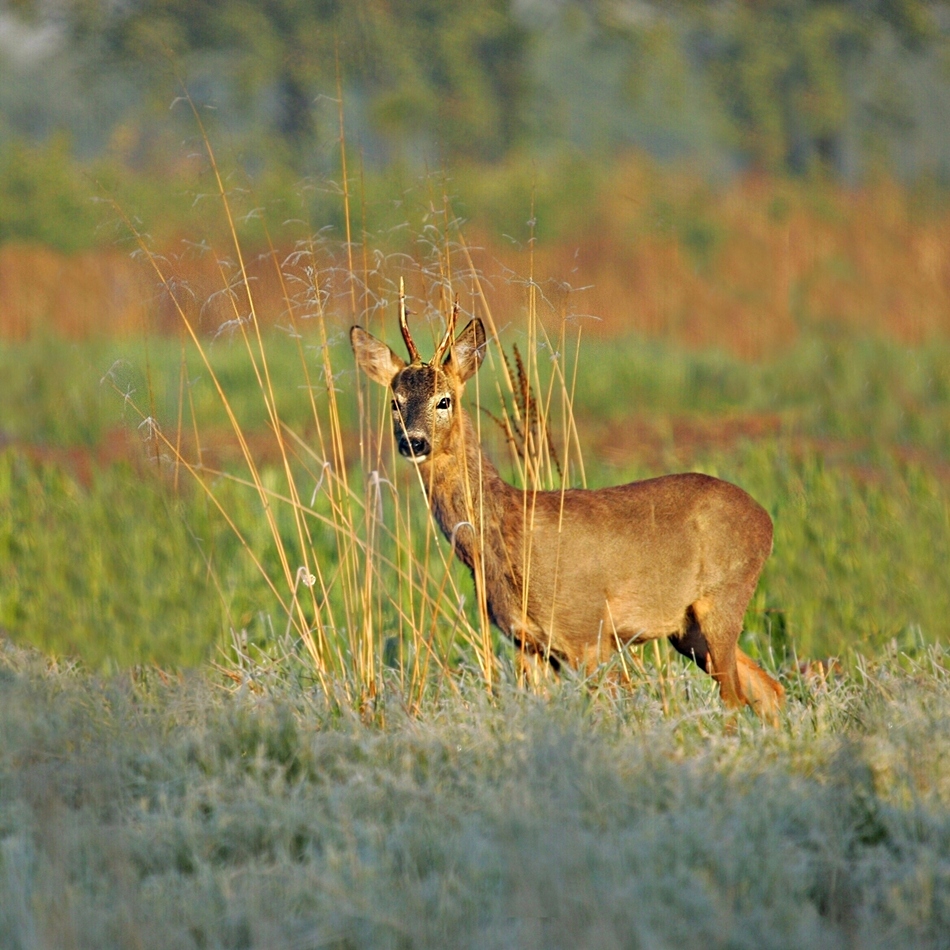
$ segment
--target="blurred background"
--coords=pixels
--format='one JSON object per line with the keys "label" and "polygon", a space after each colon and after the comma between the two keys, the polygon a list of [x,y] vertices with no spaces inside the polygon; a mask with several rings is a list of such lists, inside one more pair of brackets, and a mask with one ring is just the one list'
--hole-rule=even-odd
{"label": "blurred background", "polygon": [[[788,343],[804,321],[841,322],[919,342],[947,330],[946,186],[950,171],[950,5],[912,0],[867,0],[710,3],[615,0],[494,0],[220,3],[6,0],[0,7],[0,325],[5,336],[28,336],[44,325],[76,334],[123,331],[140,318],[141,295],[119,300],[132,268],[112,252],[125,227],[103,199],[118,199],[124,212],[143,221],[157,249],[209,236],[208,198],[201,191],[204,150],[192,111],[180,97],[188,89],[233,188],[254,192],[241,236],[252,243],[298,241],[301,219],[310,232],[343,228],[339,98],[342,94],[357,229],[373,237],[404,226],[431,202],[434,172],[470,233],[502,259],[533,235],[542,246],[545,275],[594,287],[588,307],[613,333],[632,329],[756,356]],[[82,295],[65,293],[63,277],[84,282]]]}
{"label": "blurred background", "polygon": [[[180,307],[193,314],[237,393],[254,381],[221,336],[235,253],[206,142],[222,176],[262,320],[274,324],[276,361],[291,305],[269,261],[282,260],[290,280],[313,265],[293,256],[303,246],[331,274],[323,303],[344,393],[356,385],[341,331],[355,319],[373,325],[393,316],[389,278],[363,281],[357,296],[342,271],[380,274],[401,254],[424,262],[461,232],[505,344],[522,346],[528,286],[541,292],[545,321],[581,328],[575,407],[591,485],[694,467],[730,478],[752,491],[777,520],[776,548],[746,625],[782,661],[854,650],[913,649],[948,635],[950,530],[950,4],[920,0],[345,0],[2,0],[0,14],[0,626],[9,636],[101,665],[149,662],[186,666],[216,655],[238,630],[265,641],[274,625],[265,588],[199,493],[184,491],[148,444],[151,423],[182,432],[182,405],[201,423],[193,441],[213,446],[223,426],[182,354]],[[250,407],[243,424],[267,453],[267,422]],[[180,295],[160,283],[142,252],[167,266]],[[286,412],[293,423],[299,386],[288,374]],[[355,434],[358,414],[352,394],[343,421]]]}

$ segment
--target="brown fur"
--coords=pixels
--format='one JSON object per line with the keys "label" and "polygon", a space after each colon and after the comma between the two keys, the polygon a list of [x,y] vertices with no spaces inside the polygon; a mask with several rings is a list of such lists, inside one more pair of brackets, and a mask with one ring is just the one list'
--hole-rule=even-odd
{"label": "brown fur", "polygon": [[772,523],[766,511],[738,486],[701,474],[676,474],[598,490],[523,491],[506,484],[480,449],[471,419],[459,404],[465,382],[479,368],[486,343],[481,321],[474,320],[460,333],[444,363],[414,361],[408,365],[387,347],[357,326],[350,333],[358,364],[377,382],[392,387],[395,435],[401,452],[418,463],[433,515],[477,580],[482,573],[490,619],[525,651],[571,666],[592,668],[607,659],[618,645],[664,637],[718,681],[723,702],[732,709],[748,703],[763,719],[775,723],[785,690],[737,647],[744,614],[772,545]]}

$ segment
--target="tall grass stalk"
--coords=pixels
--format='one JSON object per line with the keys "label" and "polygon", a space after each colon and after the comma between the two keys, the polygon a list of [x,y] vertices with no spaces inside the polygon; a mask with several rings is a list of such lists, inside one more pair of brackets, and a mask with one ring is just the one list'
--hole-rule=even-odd
{"label": "tall grass stalk", "polygon": [[[284,422],[268,358],[268,335],[238,233],[233,200],[198,111],[191,103],[231,243],[227,256],[214,251],[220,282],[214,302],[226,304],[224,327],[238,340],[249,362],[276,452],[277,469],[265,467],[251,443],[226,381],[216,370],[209,340],[199,326],[203,307],[194,312],[170,262],[152,250],[145,234],[124,215],[139,250],[174,307],[182,328],[182,359],[174,431],[165,432],[152,407],[135,409],[155,440],[156,451],[172,462],[176,489],[184,472],[224,519],[274,596],[274,608],[285,621],[274,624],[295,639],[322,690],[362,712],[370,712],[384,689],[395,686],[409,709],[418,709],[432,690],[454,689],[458,668],[471,666],[487,690],[493,691],[500,672],[497,639],[489,623],[483,583],[476,583],[473,604],[469,583],[430,518],[419,518],[426,496],[418,469],[413,477],[391,447],[388,400],[365,390],[349,369],[333,364],[331,343],[349,322],[332,308],[338,286],[355,320],[368,323],[392,308],[395,283],[423,289],[407,299],[416,325],[446,322],[468,285],[467,307],[484,318],[496,347],[501,342],[480,275],[444,188],[439,199],[432,198],[420,240],[429,250],[417,260],[376,255],[373,268],[364,242],[362,275],[355,270],[343,113],[340,105],[340,149],[346,266],[338,268],[320,238],[308,237],[284,260],[269,237],[268,257],[299,358],[301,384],[312,418],[305,431]],[[573,472],[584,472],[572,407],[580,333],[573,344],[566,307],[556,316],[558,327],[552,338],[533,266],[525,281],[524,360],[517,354],[517,373],[493,352],[488,361],[498,420],[507,435],[516,479],[527,488],[523,518],[532,524],[536,491],[566,486]],[[240,451],[240,470],[213,470],[202,458],[202,434],[187,380],[189,362],[196,359],[211,382]],[[273,551],[262,552],[220,497],[222,484],[245,487],[256,496]],[[356,398],[359,411],[359,476],[341,401]],[[476,376],[471,393],[479,441],[483,440],[483,393]],[[554,453],[553,432],[561,437],[563,466]],[[225,260],[231,255],[236,263],[231,274]],[[564,358],[572,348],[575,366]]]}

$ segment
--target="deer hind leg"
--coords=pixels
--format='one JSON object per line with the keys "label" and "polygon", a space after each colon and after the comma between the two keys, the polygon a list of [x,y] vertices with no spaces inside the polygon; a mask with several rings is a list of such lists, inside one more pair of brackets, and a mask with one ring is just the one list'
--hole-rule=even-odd
{"label": "deer hind leg", "polygon": [[705,672],[713,677],[719,684],[721,697],[727,708],[739,708],[747,702],[737,670],[737,649],[738,629],[733,633],[735,623],[731,612],[722,610],[721,605],[701,600],[690,606],[687,611],[687,623],[684,632],[670,637],[670,642],[677,651],[690,658]]}
{"label": "deer hind leg", "polygon": [[778,713],[784,703],[785,689],[749,657],[737,647],[736,652],[738,674],[746,700],[760,718],[774,726],[778,726]]}
{"label": "deer hind leg", "polygon": [[694,658],[699,666],[718,681],[723,702],[729,708],[737,708],[748,703],[761,719],[773,725],[778,725],[778,712],[784,702],[784,688],[736,646],[749,597],[737,596],[732,598],[704,599],[696,602],[687,612],[688,624],[684,634],[672,637],[671,641],[676,649]]}

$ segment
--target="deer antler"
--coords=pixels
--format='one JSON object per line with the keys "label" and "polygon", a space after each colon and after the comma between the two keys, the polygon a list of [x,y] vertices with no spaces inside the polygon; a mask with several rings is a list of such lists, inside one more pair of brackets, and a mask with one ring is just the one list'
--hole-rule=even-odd
{"label": "deer antler", "polygon": [[445,334],[436,351],[432,361],[434,365],[440,362],[451,341],[454,331],[459,311],[458,298],[457,296],[447,323]]}
{"label": "deer antler", "polygon": [[406,317],[407,313],[405,303],[405,298],[404,279],[400,276],[399,307],[399,317],[400,329],[405,342],[412,362],[421,362],[421,358],[415,345],[410,333]]}

